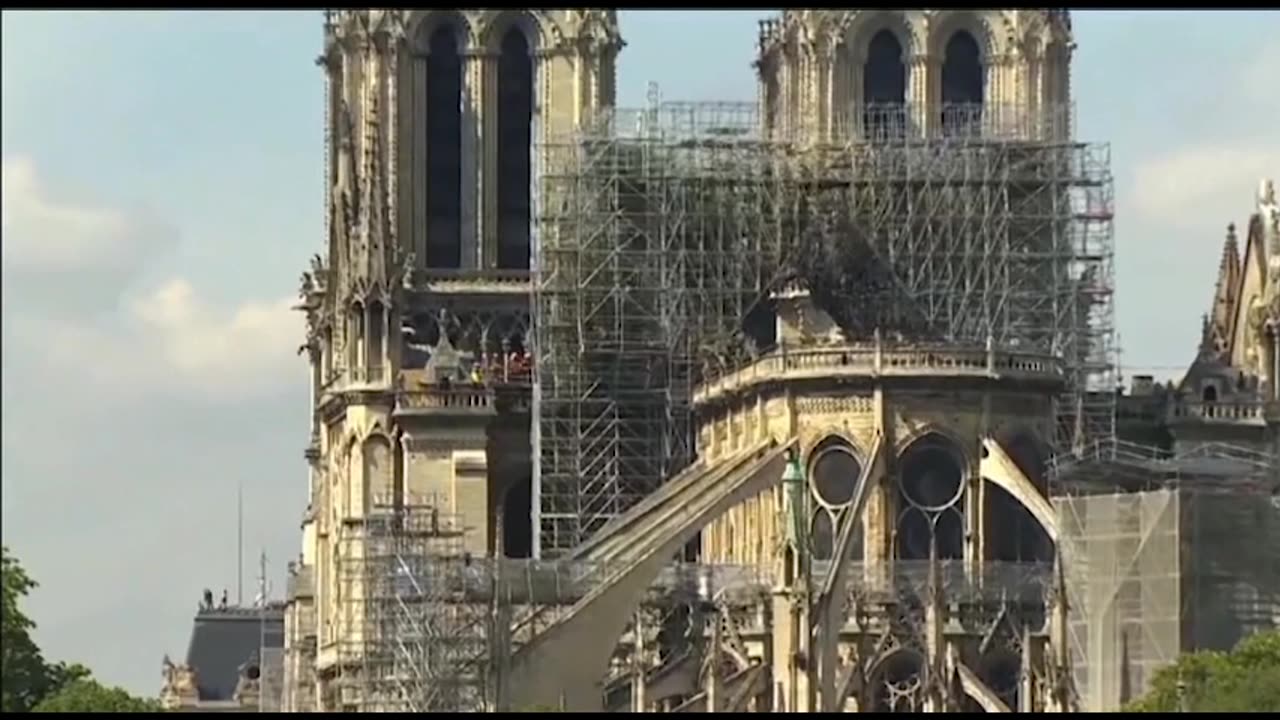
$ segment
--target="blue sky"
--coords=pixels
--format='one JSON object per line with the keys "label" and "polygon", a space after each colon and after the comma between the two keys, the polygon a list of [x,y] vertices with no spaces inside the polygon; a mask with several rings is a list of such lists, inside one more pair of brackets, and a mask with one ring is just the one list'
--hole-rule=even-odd
{"label": "blue sky", "polygon": [[[154,694],[162,653],[184,654],[189,620],[202,587],[235,587],[235,483],[245,483],[247,545],[267,548],[277,588],[283,562],[298,551],[297,522],[305,501],[306,370],[294,352],[301,339],[300,320],[287,310],[300,271],[322,242],[322,83],[314,60],[322,41],[319,13],[3,13],[2,42],[4,204],[3,351],[3,537],[42,583],[32,607],[50,656],[86,662],[107,680]],[[1260,177],[1280,175],[1280,46],[1280,12],[1076,12],[1073,85],[1081,138],[1110,143],[1116,184],[1117,306],[1126,366],[1172,369],[1191,359],[1209,300],[1227,222],[1245,225]],[[668,100],[754,100],[753,52],[759,12],[621,12],[626,47],[619,64],[619,104],[643,105],[648,81],[657,81]]]}

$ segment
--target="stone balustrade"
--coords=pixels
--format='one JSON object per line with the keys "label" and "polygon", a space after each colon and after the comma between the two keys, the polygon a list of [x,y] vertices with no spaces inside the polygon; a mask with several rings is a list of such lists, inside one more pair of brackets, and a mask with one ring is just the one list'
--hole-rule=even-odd
{"label": "stone balustrade", "polygon": [[482,388],[452,388],[447,390],[433,387],[416,390],[401,390],[396,393],[397,414],[425,414],[488,413],[494,410],[493,394]]}
{"label": "stone balustrade", "polygon": [[832,378],[852,378],[965,377],[989,379],[1007,379],[1056,384],[1064,382],[1062,364],[1058,359],[1048,356],[1000,351],[970,350],[919,345],[902,348],[886,348],[873,345],[848,345],[831,347],[774,352],[737,371],[707,381],[694,392],[694,403],[712,402],[761,383]]}
{"label": "stone balustrade", "polygon": [[413,281],[413,290],[440,293],[488,293],[506,295],[527,295],[530,290],[532,274],[527,270],[453,270],[431,269],[416,272]]}
{"label": "stone balustrade", "polygon": [[1260,402],[1199,402],[1181,401],[1172,405],[1170,411],[1170,422],[1189,421],[1228,423],[1265,424],[1267,416],[1267,405]]}

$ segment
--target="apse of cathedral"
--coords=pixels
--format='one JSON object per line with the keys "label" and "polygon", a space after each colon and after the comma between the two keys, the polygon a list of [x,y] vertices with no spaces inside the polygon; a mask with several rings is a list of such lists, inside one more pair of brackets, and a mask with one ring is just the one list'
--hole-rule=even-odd
{"label": "apse of cathedral", "polygon": [[[285,710],[981,711],[1061,711],[1081,708],[1070,651],[1064,528],[1051,498],[1052,456],[1115,438],[1116,398],[1110,339],[1110,174],[1105,157],[1071,138],[1071,22],[1066,10],[787,10],[761,26],[755,67],[761,96],[739,125],[690,105],[655,103],[632,116],[614,110],[616,65],[623,46],[616,10],[327,10],[320,68],[325,84],[326,245],[301,280],[312,385],[308,500],[285,620]],[[1243,262],[1231,239],[1202,354],[1186,380],[1204,404],[1276,393],[1280,252],[1273,192],[1252,225]]]}

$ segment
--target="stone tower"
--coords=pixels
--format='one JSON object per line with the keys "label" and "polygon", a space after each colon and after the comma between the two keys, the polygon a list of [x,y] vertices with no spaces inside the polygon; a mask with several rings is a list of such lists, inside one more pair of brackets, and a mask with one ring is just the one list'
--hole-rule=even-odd
{"label": "stone tower", "polygon": [[[287,619],[286,710],[337,709],[359,701],[339,680],[360,662],[360,645],[370,642],[367,598],[374,592],[356,575],[374,555],[378,521],[412,506],[432,507],[432,529],[466,555],[488,556],[501,548],[500,508],[508,492],[495,479],[529,475],[526,387],[496,391],[467,381],[524,346],[538,148],[542,139],[567,134],[614,102],[615,58],[622,45],[613,10],[444,10],[326,10],[324,50],[318,59],[326,86],[326,251],[303,277],[301,308],[309,321],[305,346],[312,368],[310,487],[302,556],[293,568]],[[496,455],[505,433],[522,439]]]}
{"label": "stone tower", "polygon": [[821,143],[856,136],[936,136],[941,132],[971,134],[980,126],[983,134],[1046,140],[1069,132],[1070,58],[1073,46],[1069,14],[1064,10],[787,10],[777,19],[762,24],[757,65],[763,118],[771,136]]}

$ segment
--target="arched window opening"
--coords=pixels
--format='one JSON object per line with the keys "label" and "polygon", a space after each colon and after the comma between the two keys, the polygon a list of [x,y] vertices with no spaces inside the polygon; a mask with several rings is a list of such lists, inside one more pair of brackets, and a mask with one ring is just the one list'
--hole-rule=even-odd
{"label": "arched window opening", "polygon": [[896,36],[890,30],[881,30],[872,37],[863,70],[864,132],[868,140],[880,140],[901,138],[905,133],[906,68],[903,59],[903,48]]}
{"label": "arched window opening", "polygon": [[753,306],[746,315],[743,322],[743,334],[755,345],[756,349],[762,352],[775,346],[777,342],[777,317],[775,308],[771,300],[765,300]]}
{"label": "arched window opening", "polygon": [[861,474],[862,468],[856,457],[845,448],[835,447],[821,452],[813,465],[811,482],[818,498],[825,504],[836,507],[845,505],[853,500]]}
{"label": "arched window opening", "polygon": [[1202,395],[1203,402],[1208,403],[1215,403],[1218,399],[1217,387],[1210,383],[1203,388]]}
{"label": "arched window opening", "polygon": [[364,477],[363,478],[363,514],[368,515],[380,509],[387,509],[392,501],[391,493],[394,481],[391,459],[391,446],[386,437],[375,435],[366,440],[362,448]]}
{"label": "arched window opening", "polygon": [[498,144],[497,151],[498,173],[497,183],[498,229],[497,265],[503,269],[528,269],[530,265],[530,250],[532,210],[531,205],[531,154],[534,80],[534,68],[530,45],[523,31],[514,26],[503,37],[498,67]]}
{"label": "arched window opening", "polygon": [[402,436],[397,434],[392,445],[391,451],[392,475],[391,502],[398,518],[397,522],[402,522],[402,515],[404,508],[404,444]]}
{"label": "arched window opening", "polygon": [[346,451],[347,455],[345,459],[346,471],[343,481],[342,494],[342,503],[341,507],[345,517],[350,518],[359,517],[357,502],[363,500],[363,493],[357,493],[356,484],[360,482],[361,462],[356,444],[353,440],[348,446]]}
{"label": "arched window opening", "polygon": [[320,361],[321,363],[321,384],[327,384],[332,376],[333,362],[333,334],[331,328],[326,326],[320,331],[321,345]]}
{"label": "arched window opening", "polygon": [[945,46],[941,80],[942,124],[944,133],[950,135],[976,133],[980,126],[984,96],[984,72],[980,47],[973,35],[962,30],[953,34]]}
{"label": "arched window opening", "polygon": [[425,263],[428,268],[454,269],[462,266],[462,158],[461,154],[463,65],[458,42],[458,30],[451,24],[443,24],[430,35],[427,65],[427,113],[426,130],[428,175],[427,180],[427,238]]}
{"label": "arched window opening", "polygon": [[364,355],[365,340],[364,309],[360,303],[356,303],[351,310],[349,322],[349,332],[347,340],[348,360],[348,366],[352,371],[361,366]]}
{"label": "arched window opening", "polygon": [[503,509],[503,552],[507,558],[531,558],[533,547],[532,498],[532,474],[526,475],[506,492]]}
{"label": "arched window opening", "polygon": [[366,365],[370,370],[371,380],[379,374],[384,365],[385,349],[385,307],[379,302],[375,301],[369,304],[368,311]]}
{"label": "arched window opening", "polygon": [[936,543],[938,557],[943,560],[964,558],[964,542],[963,496],[965,487],[965,475],[960,455],[949,441],[937,436],[926,436],[909,447],[900,460],[897,499],[898,510],[895,555],[900,560],[925,560],[929,558],[932,544]]}
{"label": "arched window opening", "polygon": [[834,526],[830,512],[824,508],[819,507],[814,510],[814,515],[810,532],[810,540],[812,556],[815,560],[824,561],[832,559],[834,548]]}

